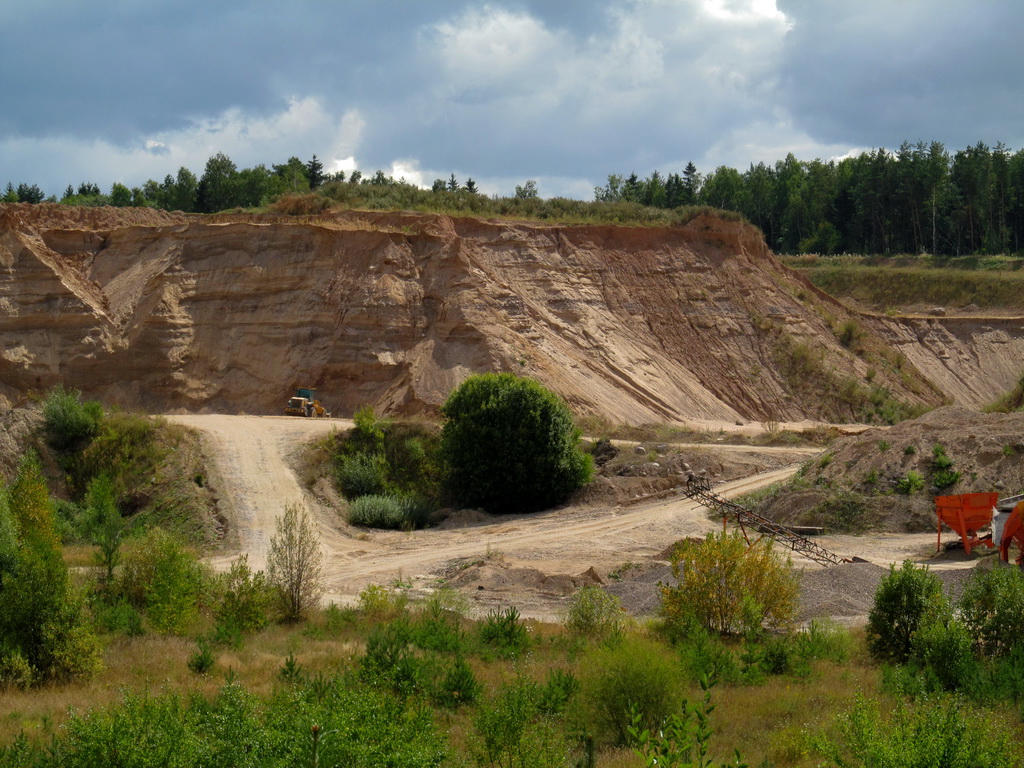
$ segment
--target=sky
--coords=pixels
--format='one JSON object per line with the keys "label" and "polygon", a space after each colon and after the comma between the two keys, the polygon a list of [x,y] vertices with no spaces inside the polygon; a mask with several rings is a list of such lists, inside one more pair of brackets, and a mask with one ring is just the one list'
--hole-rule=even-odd
{"label": "sky", "polygon": [[0,48],[7,63],[0,78],[0,182],[38,184],[48,196],[88,180],[107,192],[115,181],[133,187],[187,167],[200,177],[208,158],[222,151],[240,168],[318,157],[328,171],[377,171],[428,187],[435,178],[474,179],[484,194],[512,195],[516,185],[533,178],[541,195],[589,199],[610,173],[679,173],[690,160],[705,174],[723,164],[744,171],[754,162],[774,163],[791,152],[802,160],[838,158],[879,147],[895,149],[904,141],[942,141],[951,152],[980,142],[1024,149],[1024,2],[1015,0],[489,0],[0,0]]}

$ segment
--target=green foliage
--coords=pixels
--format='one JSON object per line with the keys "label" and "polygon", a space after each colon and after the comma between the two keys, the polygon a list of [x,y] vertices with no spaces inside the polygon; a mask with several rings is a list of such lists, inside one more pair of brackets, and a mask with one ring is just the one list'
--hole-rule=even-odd
{"label": "green foliage", "polygon": [[[704,695],[700,705],[691,705],[684,699],[681,714],[674,713],[667,716],[656,730],[643,727],[644,717],[636,706],[631,707],[629,731],[630,742],[634,752],[643,757],[648,768],[689,768],[693,766],[712,768],[714,764],[708,757],[713,730],[710,724],[710,717],[716,707],[711,702],[711,690],[718,682],[713,678],[709,679],[705,677],[699,682]],[[737,749],[733,765],[739,768],[746,768]]]}
{"label": "green foliage", "polygon": [[918,567],[908,560],[898,570],[893,566],[877,588],[866,631],[869,650],[876,658],[905,662],[911,655],[915,635],[926,613],[937,608],[943,600],[941,582],[925,567]]}
{"label": "green foliage", "polygon": [[1024,575],[1019,569],[1010,567],[997,567],[990,570],[975,569],[963,592],[959,605],[963,621],[974,640],[979,651],[987,656],[1008,656],[1016,646],[1024,645]]}
{"label": "green foliage", "polygon": [[895,490],[899,493],[905,495],[913,495],[919,493],[924,490],[925,484],[923,476],[917,472],[911,469],[906,476],[897,480],[895,486]]}
{"label": "green foliage", "polygon": [[7,571],[0,585],[0,652],[17,668],[19,656],[31,669],[33,682],[60,681],[92,675],[100,665],[100,653],[96,638],[84,620],[82,604],[73,591],[55,533],[52,507],[39,464],[34,455],[28,455],[20,462],[17,475],[0,507],[1,528],[15,533],[13,551],[10,539],[1,543],[6,550]]}
{"label": "green foliage", "polygon": [[102,406],[94,401],[81,403],[81,393],[74,389],[64,389],[63,385],[57,385],[46,396],[43,406],[44,429],[48,443],[57,450],[66,451],[80,447],[95,435],[103,418]]}
{"label": "green foliage", "polygon": [[576,676],[570,672],[560,668],[554,668],[549,670],[547,677],[543,685],[539,686],[537,692],[537,707],[543,714],[554,715],[562,713],[580,688],[580,683]]}
{"label": "green foliage", "polygon": [[[395,422],[377,417],[371,407],[363,407],[355,415],[355,427],[338,439],[334,461],[336,482],[343,495],[352,503],[349,510],[349,523],[383,528],[408,529],[421,527],[438,504],[440,496],[437,431],[429,425],[412,422]],[[359,503],[364,497],[374,497],[371,501]]]}
{"label": "green foliage", "polygon": [[422,527],[426,522],[431,511],[429,504],[420,499],[387,495],[363,495],[350,502],[348,509],[348,520],[350,524],[384,529],[411,530]]}
{"label": "green foliage", "polygon": [[207,640],[200,637],[197,641],[197,646],[194,652],[190,656],[187,662],[189,670],[198,675],[206,675],[212,670],[216,660],[215,655],[211,646]]}
{"label": "green foliage", "polygon": [[11,688],[26,690],[32,686],[36,676],[36,671],[18,648],[0,651],[0,690]]}
{"label": "green foliage", "polygon": [[634,708],[640,715],[640,726],[649,729],[656,728],[673,710],[678,699],[676,681],[679,675],[679,667],[656,643],[637,637],[630,637],[613,646],[596,648],[587,654],[583,668],[579,698],[581,726],[586,733],[609,739],[617,744],[628,744],[629,729],[634,723],[630,713]]}
{"label": "green foliage", "polygon": [[529,647],[530,639],[527,629],[521,622],[518,610],[514,607],[509,607],[502,611],[491,611],[478,627],[479,638],[484,645],[492,649],[502,658],[516,658]]}
{"label": "green foliage", "polygon": [[218,625],[235,628],[242,633],[253,633],[267,625],[269,614],[275,595],[262,570],[254,572],[249,567],[247,554],[232,562],[229,571],[220,577],[220,594],[214,613]]}
{"label": "green foliage", "polygon": [[441,409],[445,420],[442,432],[441,448],[446,466],[446,487],[457,504],[473,507],[482,507],[494,513],[529,512],[547,508],[560,503],[592,478],[592,460],[579,447],[579,432],[566,405],[554,394],[536,382],[509,374],[483,374],[469,377],[451,394]]}
{"label": "green foliage", "polygon": [[566,765],[567,757],[566,746],[553,727],[549,719],[541,714],[536,703],[537,686],[530,681],[520,680],[500,688],[497,694],[481,704],[474,722],[479,741],[476,751],[476,765],[494,768],[553,768]]}
{"label": "green foliage", "polygon": [[891,766],[942,766],[946,768],[1008,768],[1020,764],[1021,748],[1012,742],[1009,734],[988,720],[983,713],[973,711],[955,699],[940,698],[911,705],[898,702],[890,717],[884,716],[879,704],[865,700],[859,693],[852,708],[839,719],[839,737],[833,738],[822,735],[815,739],[816,750],[835,765]]}
{"label": "green foliage", "polygon": [[933,484],[940,489],[944,489],[956,484],[959,481],[961,474],[957,471],[952,470],[953,462],[951,458],[946,454],[944,446],[940,443],[933,444],[933,458],[931,463],[932,473],[931,479]]}
{"label": "green foliage", "polygon": [[122,598],[111,604],[97,603],[92,606],[93,617],[97,627],[107,632],[122,634],[131,637],[142,636],[144,632],[142,616],[137,608]]}
{"label": "green foliage", "polygon": [[577,591],[571,598],[565,623],[570,632],[584,636],[600,638],[619,633],[622,629],[627,616],[621,605],[619,598],[596,585],[586,585]]}
{"label": "green foliage", "polygon": [[368,683],[385,684],[400,696],[408,696],[424,690],[429,683],[429,673],[423,660],[414,651],[412,644],[412,627],[404,618],[374,627],[367,639],[365,653],[359,660],[360,678]]}
{"label": "green foliage", "polygon": [[409,708],[386,693],[370,689],[351,679],[332,677],[318,685],[284,686],[263,703],[238,683],[227,683],[211,701],[201,696],[127,694],[121,704],[72,715],[49,756],[36,764],[43,768],[100,768],[107,765],[128,768],[238,768],[255,765],[276,768],[313,765],[405,766],[409,768],[435,768],[446,760],[444,740],[426,709]]}
{"label": "green foliage", "polygon": [[373,620],[380,620],[393,618],[404,613],[408,604],[408,595],[402,590],[392,590],[379,585],[371,584],[361,591],[358,597],[359,607],[364,616]]}
{"label": "green foliage", "polygon": [[940,601],[924,615],[912,640],[912,652],[911,661],[929,673],[943,690],[953,692],[967,689],[979,673],[979,665],[973,653],[974,642],[966,625],[958,618],[954,616],[945,601]]}
{"label": "green foliage", "polygon": [[339,488],[347,500],[354,501],[362,497],[371,496],[382,498],[387,486],[387,464],[384,456],[380,454],[360,454],[340,458],[336,472],[336,478]]}
{"label": "green foliage", "polygon": [[153,492],[153,478],[158,474],[160,465],[170,452],[170,447],[160,439],[158,426],[167,422],[137,414],[115,411],[106,416],[94,438],[78,452],[65,461],[74,498],[82,498],[92,480],[104,474],[110,478],[117,503],[124,513],[132,513],[142,508],[150,499]]}
{"label": "green foliage", "polygon": [[267,580],[278,592],[283,616],[290,621],[297,621],[311,608],[318,605],[324,590],[322,571],[323,555],[315,522],[304,509],[289,504],[275,523],[275,533],[271,539],[267,563]]}
{"label": "green foliage", "polygon": [[83,522],[83,527],[90,540],[98,549],[96,556],[97,563],[105,569],[106,584],[112,584],[114,570],[120,559],[120,549],[124,528],[124,521],[115,505],[113,484],[107,476],[101,475],[91,481],[86,492],[86,509]]}
{"label": "green foliage", "polygon": [[125,548],[117,589],[134,607],[145,610],[150,625],[158,632],[181,635],[188,632],[198,617],[198,608],[206,591],[206,575],[198,559],[183,546],[178,538],[158,528],[153,528],[141,537],[128,542]]}
{"label": "green foliage", "polygon": [[463,656],[456,656],[447,666],[442,676],[434,688],[432,695],[433,700],[439,705],[451,709],[474,703],[482,693],[482,686],[478,681],[472,669]]}
{"label": "green foliage", "polygon": [[1024,375],[1023,373],[1015,386],[1008,392],[998,398],[993,402],[981,409],[985,412],[999,412],[1006,413],[1024,410]]}
{"label": "green foliage", "polygon": [[683,625],[693,621],[714,632],[732,634],[751,628],[788,626],[794,615],[799,586],[790,561],[784,560],[774,553],[771,540],[761,539],[749,547],[739,533],[728,534],[724,533],[710,533],[703,542],[687,541],[672,554],[672,573],[679,581],[678,586],[662,585],[662,613],[670,625]]}

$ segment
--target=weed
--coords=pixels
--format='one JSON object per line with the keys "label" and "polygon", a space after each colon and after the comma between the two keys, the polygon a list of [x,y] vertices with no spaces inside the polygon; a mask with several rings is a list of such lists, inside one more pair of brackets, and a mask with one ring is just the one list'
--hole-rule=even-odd
{"label": "weed", "polygon": [[911,470],[906,476],[897,480],[895,486],[895,490],[899,493],[905,495],[912,495],[920,492],[924,489],[925,485],[924,479],[921,474],[915,471]]}
{"label": "weed", "polygon": [[888,451],[891,445],[888,441],[883,439],[878,442],[878,448],[880,452],[884,452]]}

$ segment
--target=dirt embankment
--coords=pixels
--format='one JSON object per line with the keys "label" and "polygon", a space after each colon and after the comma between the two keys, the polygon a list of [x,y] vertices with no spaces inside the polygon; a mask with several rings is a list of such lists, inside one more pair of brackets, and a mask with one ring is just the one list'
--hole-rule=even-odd
{"label": "dirt embankment", "polygon": [[[931,337],[911,328],[873,323],[843,307],[779,264],[753,227],[704,214],[683,227],[668,229],[601,226],[558,226],[405,213],[329,212],[315,219],[244,215],[205,217],[128,209],[77,209],[51,205],[0,205],[0,393],[13,400],[62,380],[101,400],[155,411],[278,413],[292,386],[317,386],[336,415],[369,403],[386,412],[433,411],[467,374],[488,369],[531,375],[561,393],[578,413],[599,414],[615,422],[854,420],[869,392],[919,404],[937,404],[945,397],[973,402],[1015,384],[1024,330],[1011,320],[997,329],[959,327],[943,338],[941,320],[928,321]],[[850,322],[857,323],[857,344],[842,336]]]}

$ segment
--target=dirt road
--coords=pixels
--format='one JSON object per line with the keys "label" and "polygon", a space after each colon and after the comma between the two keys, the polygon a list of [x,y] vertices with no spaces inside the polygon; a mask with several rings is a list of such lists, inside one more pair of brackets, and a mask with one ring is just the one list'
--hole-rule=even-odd
{"label": "dirt road", "polygon": [[[700,505],[681,496],[615,507],[570,507],[522,516],[457,515],[439,527],[414,532],[374,531],[348,526],[336,510],[318,502],[299,485],[288,459],[304,443],[332,430],[349,428],[352,422],[281,417],[193,415],[168,417],[204,432],[213,465],[212,477],[231,529],[224,552],[211,560],[221,570],[241,553],[247,553],[252,567],[264,569],[275,520],[288,504],[302,504],[315,515],[320,531],[327,588],[325,602],[352,603],[368,584],[402,584],[421,594],[455,580],[467,568],[494,565],[501,578],[482,581],[464,590],[480,612],[496,605],[516,605],[524,615],[547,619],[558,615],[565,600],[566,584],[576,584],[587,571],[604,575],[628,565],[649,561],[682,537],[701,536],[719,527]],[[925,554],[933,538],[926,536],[833,537],[820,542],[844,556],[860,555],[882,565]],[[794,465],[715,486],[721,496],[736,496],[790,477],[798,468]],[[798,566],[816,568],[816,564],[797,561]]]}

